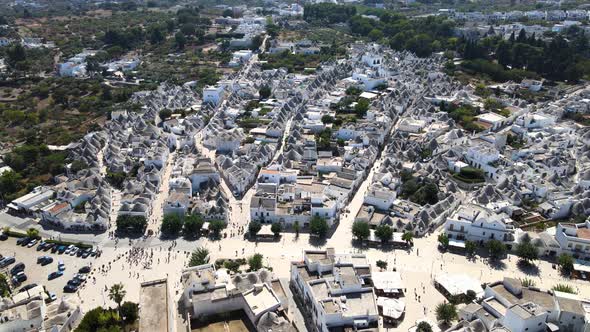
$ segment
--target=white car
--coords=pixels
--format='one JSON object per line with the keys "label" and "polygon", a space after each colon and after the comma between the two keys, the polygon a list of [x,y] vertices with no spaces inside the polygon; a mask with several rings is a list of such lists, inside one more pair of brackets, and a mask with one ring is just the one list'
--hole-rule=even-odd
{"label": "white car", "polygon": [[34,239],[28,243],[27,246],[29,248],[33,247],[37,242],[37,239]]}
{"label": "white car", "polygon": [[72,256],[76,255],[76,252],[80,249],[77,247],[73,247],[69,253]]}
{"label": "white car", "polygon": [[64,253],[67,254],[69,254],[74,247],[73,245],[69,245],[66,249]]}

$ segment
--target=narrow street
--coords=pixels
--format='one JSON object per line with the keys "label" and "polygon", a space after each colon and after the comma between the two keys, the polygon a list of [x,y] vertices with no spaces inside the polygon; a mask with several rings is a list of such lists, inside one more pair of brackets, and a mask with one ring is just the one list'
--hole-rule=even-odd
{"label": "narrow street", "polygon": [[151,231],[155,234],[159,233],[160,226],[163,216],[163,206],[168,196],[169,186],[169,181],[172,169],[174,164],[175,152],[170,153],[164,166],[162,172],[161,183],[156,198],[152,202],[151,211],[146,232],[147,235]]}

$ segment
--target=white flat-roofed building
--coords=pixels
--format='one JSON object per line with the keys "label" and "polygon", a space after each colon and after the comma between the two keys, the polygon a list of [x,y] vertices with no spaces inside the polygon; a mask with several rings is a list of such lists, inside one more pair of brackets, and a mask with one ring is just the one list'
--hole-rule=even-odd
{"label": "white flat-roofed building", "polygon": [[493,239],[508,243],[514,242],[516,230],[509,216],[503,213],[496,213],[482,206],[471,204],[467,204],[460,207],[456,212],[446,219],[444,227],[444,232],[451,238],[462,240],[467,240],[481,242],[486,242]]}
{"label": "white flat-roofed building", "polygon": [[558,224],[556,229],[555,238],[559,245],[562,251],[581,258],[590,259],[590,220],[587,220],[583,223],[576,224],[560,223]]}
{"label": "white flat-roofed building", "polygon": [[311,250],[303,252],[303,262],[293,262],[291,266],[291,283],[295,296],[299,297],[305,307],[301,308],[317,331],[327,332],[335,328],[352,328],[359,329],[377,326],[379,317],[375,294],[372,287],[367,287],[364,279],[371,276],[370,266],[367,262],[364,254],[335,254],[333,247],[325,250]]}

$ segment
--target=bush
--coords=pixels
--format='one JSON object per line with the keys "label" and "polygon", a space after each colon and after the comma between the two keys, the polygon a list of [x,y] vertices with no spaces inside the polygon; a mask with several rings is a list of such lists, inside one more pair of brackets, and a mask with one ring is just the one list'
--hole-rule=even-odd
{"label": "bush", "polygon": [[573,294],[577,294],[577,292],[574,288],[573,286],[565,284],[557,284],[552,287],[552,290],[561,292]]}
{"label": "bush", "polygon": [[262,268],[263,266],[263,255],[256,253],[258,254],[255,254],[248,259],[248,263],[250,271],[256,271]]}

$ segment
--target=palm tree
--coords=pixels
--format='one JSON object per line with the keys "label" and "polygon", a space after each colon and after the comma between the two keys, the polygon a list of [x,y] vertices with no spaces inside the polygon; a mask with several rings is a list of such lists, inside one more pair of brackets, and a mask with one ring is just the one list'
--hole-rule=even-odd
{"label": "palm tree", "polygon": [[450,303],[443,302],[438,305],[437,306],[435,310],[437,319],[437,320],[441,321],[446,325],[447,325],[452,321],[456,319],[458,315],[457,312],[456,306]]}
{"label": "palm tree", "polygon": [[189,262],[189,267],[201,265],[206,264],[209,262],[209,251],[207,248],[203,247],[199,247],[192,253]]}
{"label": "palm tree", "polygon": [[118,283],[120,284],[113,284],[109,290],[109,294],[108,295],[109,299],[117,303],[119,315],[120,315],[120,313],[121,303],[126,295],[126,292],[122,283]]}
{"label": "palm tree", "polygon": [[406,231],[402,236],[402,240],[404,240],[407,244],[411,244],[413,240],[413,233],[409,231]]}

